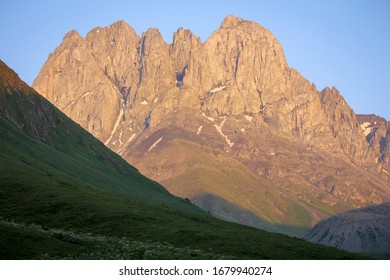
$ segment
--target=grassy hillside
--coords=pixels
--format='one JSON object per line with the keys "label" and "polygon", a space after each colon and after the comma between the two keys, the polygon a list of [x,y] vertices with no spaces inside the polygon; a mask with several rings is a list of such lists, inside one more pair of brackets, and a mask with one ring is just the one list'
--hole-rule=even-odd
{"label": "grassy hillside", "polygon": [[157,259],[176,258],[187,259],[228,258],[251,259],[352,259],[362,257],[334,249],[308,243],[302,240],[217,220],[185,200],[171,195],[160,185],[146,178],[69,119],[17,78],[16,74],[0,61],[0,259],[45,259],[52,258],[101,259]]}
{"label": "grassy hillside", "polygon": [[[188,198],[203,209],[207,209],[204,204],[204,198],[214,211],[209,211],[214,215],[229,220],[238,220],[242,223],[270,231],[287,233],[293,235],[303,235],[311,226],[311,219],[310,212],[291,198],[271,182],[252,172],[240,162],[228,154],[204,145],[199,137],[193,139],[187,130],[172,128],[158,130],[150,135],[133,149],[131,153],[132,158],[146,175],[152,177],[163,184],[169,191],[178,196]],[[151,151],[146,153],[151,145],[159,138],[163,140]],[[218,201],[210,200],[211,196],[226,202],[222,210]],[[167,176],[168,170],[175,170],[172,175]]]}

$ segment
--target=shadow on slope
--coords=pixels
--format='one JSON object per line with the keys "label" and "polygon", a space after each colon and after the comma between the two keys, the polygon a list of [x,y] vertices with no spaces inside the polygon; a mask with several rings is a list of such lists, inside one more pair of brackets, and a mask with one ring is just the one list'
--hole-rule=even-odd
{"label": "shadow on slope", "polygon": [[308,231],[308,228],[290,225],[274,224],[268,222],[262,219],[258,216],[250,211],[232,203],[218,196],[211,194],[206,193],[192,198],[191,197],[191,201],[200,208],[218,218],[223,220],[240,224],[264,230],[271,232],[287,234],[291,236],[301,237],[305,233]]}

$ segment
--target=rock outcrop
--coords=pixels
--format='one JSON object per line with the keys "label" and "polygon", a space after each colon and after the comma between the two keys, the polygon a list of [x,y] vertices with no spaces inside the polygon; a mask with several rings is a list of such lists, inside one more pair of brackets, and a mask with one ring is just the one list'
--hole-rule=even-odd
{"label": "rock outcrop", "polygon": [[61,45],[51,54],[34,83],[34,88],[71,118],[79,123],[96,137],[100,139],[108,138],[111,132],[115,127],[117,118],[121,111],[121,97],[117,87],[113,84],[100,68],[98,64],[95,60],[86,42],[77,32],[73,30],[66,34]]}
{"label": "rock outcrop", "polygon": [[176,85],[180,86],[183,85],[179,82],[182,82],[190,59],[192,55],[198,48],[202,46],[201,40],[193,34],[190,30],[186,30],[180,27],[174,34],[173,38],[173,42],[170,49],[170,53],[174,66],[174,70],[177,76],[176,76],[178,84]]}
{"label": "rock outcrop", "polygon": [[374,152],[379,161],[382,165],[382,170],[380,171],[386,175],[390,175],[390,122],[382,118],[375,115],[356,115],[356,116],[361,128],[363,131],[367,141]]}
{"label": "rock outcrop", "polygon": [[[213,196],[252,213],[269,223],[299,227],[308,227],[331,214],[372,203],[379,203],[390,200],[390,175],[385,173],[388,159],[385,148],[377,148],[367,142],[353,111],[335,88],[318,91],[316,87],[287,64],[281,45],[271,32],[256,23],[229,15],[220,26],[203,44],[191,31],[180,28],[174,34],[172,44],[167,44],[157,29],[149,29],[140,37],[123,20],[105,28],[95,28],[83,39],[75,31],[65,36],[63,42],[50,56],[33,84],[34,88],[74,120],[147,175],[162,183],[174,194],[189,198]],[[236,174],[230,178],[227,173]]]}

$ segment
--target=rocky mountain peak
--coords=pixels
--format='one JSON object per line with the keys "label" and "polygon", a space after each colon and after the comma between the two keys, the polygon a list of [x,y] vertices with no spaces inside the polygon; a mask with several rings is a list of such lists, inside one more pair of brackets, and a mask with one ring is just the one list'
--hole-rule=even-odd
{"label": "rocky mountain peak", "polygon": [[331,110],[337,108],[335,107],[347,109],[349,111],[348,114],[352,114],[352,110],[348,105],[345,100],[341,95],[337,88],[334,85],[332,88],[328,87],[324,88],[320,93],[321,103],[325,106],[329,105],[329,109]]}
{"label": "rocky mountain peak", "polygon": [[141,66],[145,58],[150,56],[157,61],[161,59],[165,59],[165,58],[169,59],[169,46],[164,40],[160,32],[157,28],[150,28],[145,32],[143,32],[139,44],[139,53],[141,64]]}
{"label": "rocky mountain peak", "polygon": [[63,41],[64,43],[71,42],[84,42],[84,40],[82,36],[75,30],[71,30],[63,37]]}
{"label": "rocky mountain peak", "polygon": [[[335,86],[331,88],[328,87],[323,90],[320,93],[321,104],[324,112],[330,122],[329,126],[331,133],[337,141],[339,146],[343,148],[343,152],[347,154],[351,154],[355,155],[350,159],[354,162],[358,162],[367,166],[376,166],[373,168],[378,169],[377,161],[373,152],[367,144],[360,128],[355,114]],[[349,139],[350,141],[345,141],[345,139]]]}
{"label": "rocky mountain peak", "polygon": [[[267,103],[273,103],[277,95],[286,94],[286,71],[287,65],[282,48],[273,35],[269,31],[257,24],[237,18],[233,16],[229,16],[224,21],[224,25],[232,28],[221,28],[213,33],[190,59],[187,73],[184,79],[184,83],[196,89],[205,109],[218,115],[231,114],[242,114],[246,113],[257,114],[265,108]],[[215,92],[216,88],[224,88],[220,93]]]}
{"label": "rocky mountain peak", "polygon": [[169,54],[170,47],[164,40],[158,29],[154,28],[151,28],[143,33],[139,43],[139,47],[138,49],[140,81],[138,91],[143,98],[149,99],[157,94],[158,96],[162,91],[166,91],[175,86],[175,76],[173,68],[173,64]]}
{"label": "rocky mountain peak", "polygon": [[134,30],[123,20],[119,20],[117,21],[111,25],[109,27],[117,29],[126,28],[124,29],[129,29]]}
{"label": "rocky mountain peak", "polygon": [[[96,136],[104,138],[108,137],[110,132],[104,130],[114,127],[115,122],[111,113],[119,111],[118,104],[120,104],[118,91],[101,69],[94,58],[95,54],[90,51],[90,47],[84,39],[75,31],[70,31],[64,38],[62,42],[50,56],[41,69],[41,74],[33,81],[33,87],[71,118],[75,114],[80,116],[85,120],[84,127]],[[84,114],[86,108],[92,109],[86,117]]]}
{"label": "rocky mountain peak", "polygon": [[103,28],[99,27],[93,29],[88,33],[86,37],[86,41],[92,42],[93,38],[104,36],[111,41],[108,42],[110,43],[115,43],[116,39],[115,36],[125,37],[126,39],[130,40],[135,37],[135,38],[139,39],[139,37],[133,28],[126,23],[125,21],[121,20],[120,20],[108,26]]}
{"label": "rocky mountain peak", "polygon": [[145,32],[143,32],[141,37],[142,41],[148,40],[149,41],[157,42],[161,44],[162,43],[166,43],[163,38],[160,32],[157,28],[150,28]]}
{"label": "rocky mountain peak", "polygon": [[237,17],[233,15],[229,15],[223,20],[220,27],[223,28],[228,28],[237,26],[242,23],[247,22],[249,22],[241,18]]}
{"label": "rocky mountain peak", "polygon": [[179,27],[177,31],[175,32],[174,33],[174,38],[173,42],[174,42],[181,39],[188,40],[192,38],[190,37],[196,36],[188,29],[184,29],[183,27]]}
{"label": "rocky mountain peak", "polygon": [[63,40],[70,38],[79,38],[83,39],[79,33],[75,30],[74,29],[66,33],[64,37],[63,36]]}
{"label": "rocky mountain peak", "polygon": [[174,34],[173,38],[173,42],[170,51],[174,65],[174,69],[177,74],[177,80],[182,81],[185,74],[185,68],[187,67],[189,60],[192,55],[202,44],[200,38],[195,36],[190,30],[179,28]]}
{"label": "rocky mountain peak", "polygon": [[344,100],[340,94],[340,93],[336,87],[334,86],[330,87],[326,87],[321,91],[322,93],[322,95],[326,96],[328,98],[336,99],[342,101],[340,100]]}
{"label": "rocky mountain peak", "polygon": [[140,38],[134,30],[125,21],[119,21],[105,28],[96,28],[92,30],[87,34],[86,39],[87,44],[94,59],[103,73],[108,77],[113,84],[117,86],[122,95],[128,95],[132,88],[133,90],[138,82],[137,58],[138,44]]}

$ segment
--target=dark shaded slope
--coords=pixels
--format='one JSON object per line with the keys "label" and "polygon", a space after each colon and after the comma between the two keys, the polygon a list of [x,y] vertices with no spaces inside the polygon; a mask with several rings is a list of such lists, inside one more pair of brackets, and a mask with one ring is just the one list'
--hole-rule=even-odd
{"label": "dark shaded slope", "polygon": [[376,254],[380,254],[390,256],[390,203],[379,204],[363,208],[351,210],[341,214],[335,215],[321,221],[303,237],[308,241],[334,247],[353,252]]}

